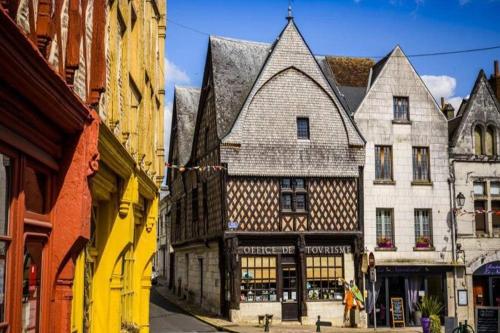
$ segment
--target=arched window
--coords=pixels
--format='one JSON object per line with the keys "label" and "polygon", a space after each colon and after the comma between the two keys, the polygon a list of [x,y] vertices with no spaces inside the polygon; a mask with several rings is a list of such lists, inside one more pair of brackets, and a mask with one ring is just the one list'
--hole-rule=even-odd
{"label": "arched window", "polygon": [[474,141],[475,155],[482,155],[484,154],[483,141],[483,137],[482,128],[479,126],[475,126],[474,131]]}
{"label": "arched window", "polygon": [[485,141],[486,155],[491,156],[495,155],[495,143],[496,145],[495,138],[495,131],[493,127],[494,126],[488,126],[486,132]]}

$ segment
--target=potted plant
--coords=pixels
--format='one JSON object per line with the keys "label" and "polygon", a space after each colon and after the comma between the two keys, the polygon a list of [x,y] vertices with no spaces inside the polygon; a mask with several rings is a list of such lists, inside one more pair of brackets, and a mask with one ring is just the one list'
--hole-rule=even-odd
{"label": "potted plant", "polygon": [[429,238],[424,236],[421,236],[417,239],[416,243],[416,247],[419,248],[426,248],[430,247],[430,240]]}
{"label": "potted plant", "polygon": [[[431,333],[431,317],[434,321],[434,325],[433,328],[435,328],[436,321],[435,323],[436,317],[439,322],[439,314],[443,307],[437,298],[432,296],[426,296],[422,298],[421,302],[417,304],[417,308],[422,314],[421,322],[423,333]],[[440,328],[440,322],[439,324],[439,330]]]}
{"label": "potted plant", "polygon": [[377,243],[378,247],[383,248],[391,248],[392,246],[392,240],[390,238],[382,237],[378,239]]}

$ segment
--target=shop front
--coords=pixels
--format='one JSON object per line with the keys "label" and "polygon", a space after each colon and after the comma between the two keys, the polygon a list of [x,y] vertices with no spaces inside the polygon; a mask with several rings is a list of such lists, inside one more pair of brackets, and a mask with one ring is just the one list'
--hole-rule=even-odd
{"label": "shop front", "polygon": [[473,274],[473,298],[474,306],[487,306],[500,307],[500,261],[494,261],[481,266]]}
{"label": "shop front", "polygon": [[[440,266],[377,266],[377,279],[375,283],[375,309],[377,326],[393,326],[393,320],[391,306],[393,302],[399,299],[403,301],[403,308],[404,322],[405,326],[420,326],[420,318],[417,308],[417,304],[422,297],[427,296],[431,296],[436,298],[444,305],[441,314],[442,321],[448,312],[447,305],[447,273],[452,271],[452,267]],[[370,327],[374,324],[373,316],[372,287],[371,283],[367,279],[366,284],[368,291],[367,311]]]}
{"label": "shop front", "polygon": [[241,321],[252,322],[257,320],[259,315],[272,314],[273,320],[294,321],[311,324],[316,320],[318,315],[338,326],[343,324],[344,281],[354,280],[355,267],[352,241],[325,237],[321,239],[299,235],[295,237],[276,239],[262,237],[258,240],[246,237],[226,239],[227,245],[234,247],[229,259],[236,269],[228,271],[228,277],[233,287],[227,295],[227,299],[232,300],[233,306],[230,315],[231,321]]}

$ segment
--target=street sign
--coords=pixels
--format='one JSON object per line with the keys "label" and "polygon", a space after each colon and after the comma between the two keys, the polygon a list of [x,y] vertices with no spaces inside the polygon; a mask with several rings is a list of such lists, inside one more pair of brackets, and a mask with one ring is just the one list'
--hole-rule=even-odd
{"label": "street sign", "polygon": [[368,262],[369,262],[369,266],[372,268],[376,267],[375,266],[375,258],[373,252],[370,252]]}
{"label": "street sign", "polygon": [[376,269],[374,268],[370,268],[369,273],[370,271],[370,282],[376,282]]}

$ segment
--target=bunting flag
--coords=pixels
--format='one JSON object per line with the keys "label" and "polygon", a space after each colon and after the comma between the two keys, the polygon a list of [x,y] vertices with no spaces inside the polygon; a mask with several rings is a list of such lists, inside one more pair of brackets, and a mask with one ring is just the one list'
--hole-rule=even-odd
{"label": "bunting flag", "polygon": [[224,166],[220,165],[215,165],[209,166],[211,165],[201,166],[191,166],[177,165],[169,163],[165,163],[165,167],[172,169],[177,169],[181,172],[188,171],[192,170],[201,172],[213,170],[214,171],[221,171],[226,169]]}
{"label": "bunting flag", "polygon": [[459,216],[466,215],[485,214],[490,214],[490,213],[495,215],[500,216],[500,210],[490,210],[480,209],[472,211],[470,211],[462,209],[457,209],[456,211]]}

